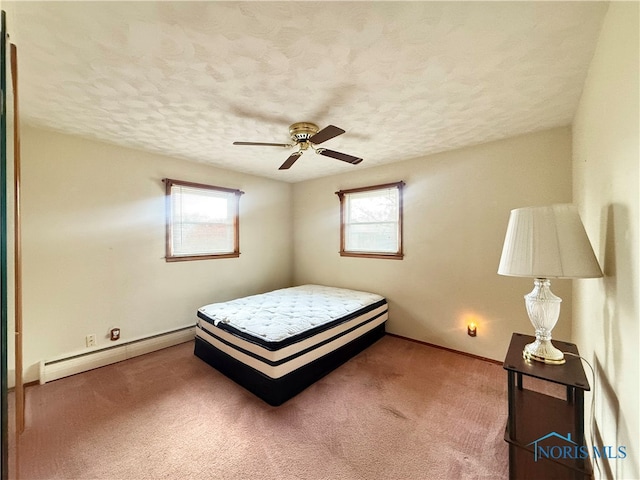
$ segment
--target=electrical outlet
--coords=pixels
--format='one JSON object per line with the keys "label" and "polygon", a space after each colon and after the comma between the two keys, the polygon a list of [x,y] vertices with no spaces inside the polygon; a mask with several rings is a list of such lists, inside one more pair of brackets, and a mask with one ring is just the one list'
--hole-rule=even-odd
{"label": "electrical outlet", "polygon": [[111,341],[115,341],[119,339],[120,337],[120,328],[116,327],[110,330],[110,339]]}
{"label": "electrical outlet", "polygon": [[90,334],[86,336],[86,346],[88,347],[92,347],[96,346],[96,335],[94,334]]}

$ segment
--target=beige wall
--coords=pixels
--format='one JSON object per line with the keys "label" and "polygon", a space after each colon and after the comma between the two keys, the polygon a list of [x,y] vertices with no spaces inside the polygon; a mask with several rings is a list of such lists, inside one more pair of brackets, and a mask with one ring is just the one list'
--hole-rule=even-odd
{"label": "beige wall", "polygon": [[[314,282],[380,292],[388,297],[391,305],[390,332],[499,360],[503,355],[512,331],[531,332],[521,297],[531,289],[530,280],[497,276],[496,270],[510,208],[522,206],[570,201],[570,131],[565,127],[377,168],[354,169],[354,173],[292,185],[29,127],[23,129],[23,206],[25,379],[37,380],[39,361],[84,351],[86,334],[96,333],[99,346],[108,346],[107,331],[114,326],[122,328],[122,342],[193,324],[195,309],[203,304],[300,283]],[[170,263],[164,262],[164,176],[241,189],[241,258]],[[337,189],[405,180],[405,259],[401,261],[342,258],[337,254],[339,229]],[[564,299],[561,321],[556,330],[556,339],[569,337],[571,306],[570,284],[559,280],[553,290]],[[470,315],[479,323],[479,336],[472,339],[465,334],[466,322]]]}
{"label": "beige wall", "polygon": [[602,478],[640,479],[639,378],[640,374],[639,293],[639,234],[640,212],[639,206],[640,186],[639,167],[640,159],[639,136],[639,13],[638,2],[612,2],[605,20],[574,123],[573,136],[574,201],[579,206],[584,223],[605,274],[604,279],[575,281],[573,339],[596,370],[595,399],[596,445],[626,445],[628,458],[606,461],[602,467]]}
{"label": "beige wall", "polygon": [[[393,333],[498,360],[503,360],[512,332],[534,333],[525,310],[523,296],[533,288],[532,280],[498,276],[497,270],[510,210],[517,207],[571,202],[571,140],[569,128],[558,128],[385,166],[369,168],[354,167],[353,173],[294,184],[293,208],[294,226],[294,282],[326,284],[376,292],[386,296],[390,304],[390,317],[387,330]],[[339,201],[334,192],[343,189],[400,181],[406,181],[404,204],[404,237],[405,259],[398,260],[339,257]],[[571,284],[568,280],[554,281],[554,292],[564,299],[560,321],[554,332],[557,339],[569,339],[571,326]],[[478,337],[472,338],[466,335],[466,321],[469,316],[475,317],[478,324]]]}
{"label": "beige wall", "polygon": [[[290,285],[292,273],[290,248],[291,228],[291,185],[284,183],[220,169],[32,128],[22,128],[22,174],[25,380],[32,381],[38,379],[38,361],[85,350],[85,334],[97,334],[99,347],[111,344],[106,336],[111,326],[121,327],[123,341],[195,324],[195,310],[201,305]],[[165,263],[165,220],[164,185],[161,180],[166,177],[240,189],[245,192],[240,201],[240,258],[170,263]]]}

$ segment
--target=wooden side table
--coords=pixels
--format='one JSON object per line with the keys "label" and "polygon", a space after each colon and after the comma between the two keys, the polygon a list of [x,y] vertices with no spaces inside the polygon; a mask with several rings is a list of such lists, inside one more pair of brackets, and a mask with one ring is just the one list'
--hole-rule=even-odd
{"label": "wooden side table", "polygon": [[[584,392],[591,390],[579,357],[567,356],[565,365],[549,365],[535,361],[525,360],[522,355],[523,347],[536,339],[532,336],[514,333],[503,366],[508,372],[508,419],[504,438],[509,444],[509,479],[592,479],[592,467],[584,441]],[[559,398],[526,388],[523,383],[523,377],[530,377],[566,386],[566,398]],[[553,340],[554,345],[562,351],[579,355],[578,349],[574,344]]]}

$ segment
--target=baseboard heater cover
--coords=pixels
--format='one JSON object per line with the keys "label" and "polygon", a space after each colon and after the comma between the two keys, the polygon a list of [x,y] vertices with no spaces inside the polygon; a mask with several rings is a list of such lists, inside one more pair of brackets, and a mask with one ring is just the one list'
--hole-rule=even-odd
{"label": "baseboard heater cover", "polygon": [[90,351],[58,359],[40,362],[40,374],[39,383],[44,384],[48,382],[132,358],[193,340],[195,336],[195,325],[120,344]]}

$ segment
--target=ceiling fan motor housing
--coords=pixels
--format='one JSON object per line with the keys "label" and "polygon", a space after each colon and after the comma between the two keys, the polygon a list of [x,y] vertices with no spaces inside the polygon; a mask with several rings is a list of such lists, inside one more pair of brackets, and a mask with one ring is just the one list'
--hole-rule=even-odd
{"label": "ceiling fan motor housing", "polygon": [[305,122],[299,122],[291,125],[289,129],[290,135],[292,140],[299,143],[307,142],[310,137],[314,135],[319,131],[319,127],[313,123]]}

